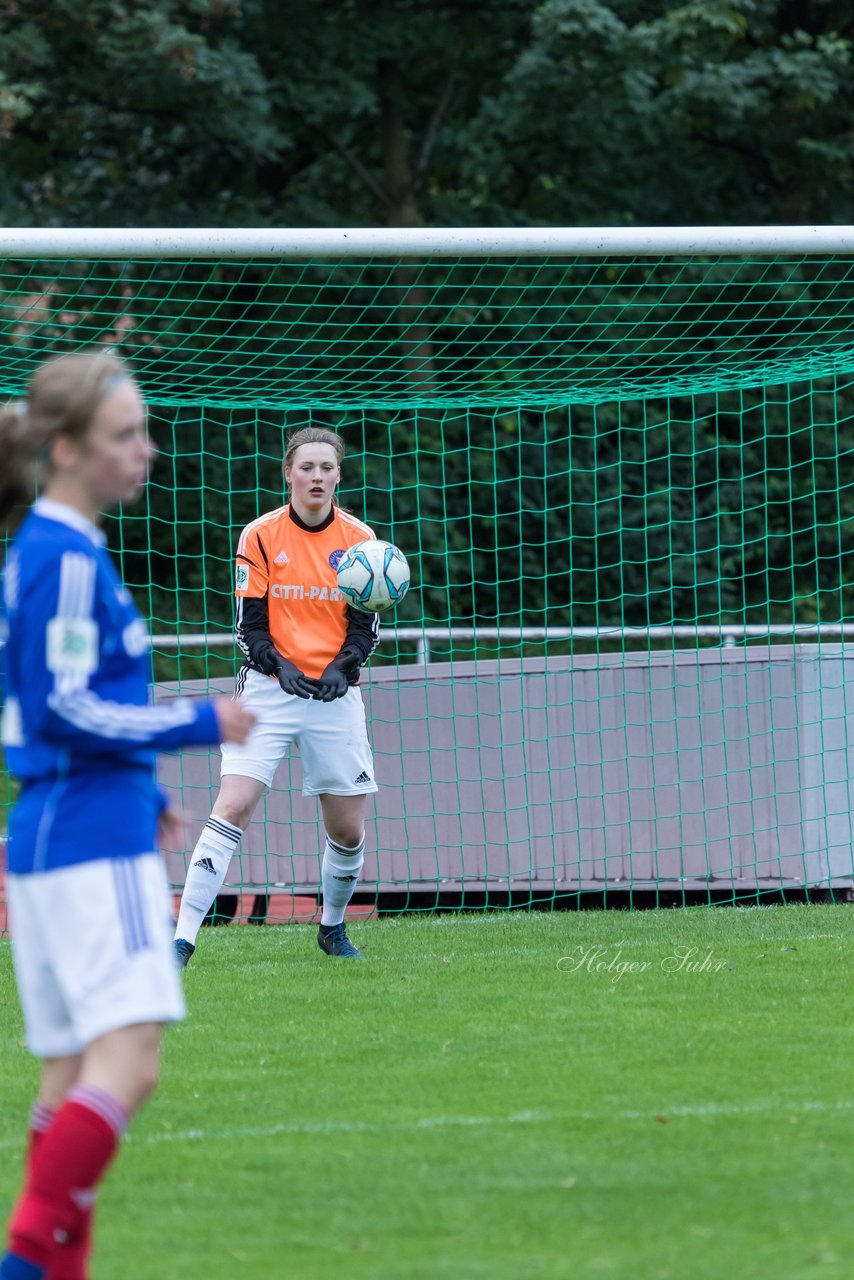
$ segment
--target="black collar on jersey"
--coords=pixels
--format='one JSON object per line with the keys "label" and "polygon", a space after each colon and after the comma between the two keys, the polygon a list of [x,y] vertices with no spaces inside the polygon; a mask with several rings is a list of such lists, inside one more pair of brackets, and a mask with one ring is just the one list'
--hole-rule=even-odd
{"label": "black collar on jersey", "polygon": [[318,533],[323,531],[331,525],[335,518],[335,506],[333,505],[327,517],[320,524],[312,526],[305,523],[289,503],[288,510],[290,519],[302,530],[309,533]]}

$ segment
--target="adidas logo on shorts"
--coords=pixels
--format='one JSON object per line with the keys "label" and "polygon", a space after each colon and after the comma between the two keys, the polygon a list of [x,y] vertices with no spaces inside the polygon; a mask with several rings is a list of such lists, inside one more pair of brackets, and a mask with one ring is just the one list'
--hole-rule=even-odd
{"label": "adidas logo on shorts", "polygon": [[354,781],[354,785],[362,785],[367,784],[371,782],[371,778],[367,773],[363,771]]}
{"label": "adidas logo on shorts", "polygon": [[208,857],[203,857],[195,862],[193,866],[202,868],[212,874],[216,874],[216,872],[212,859]]}

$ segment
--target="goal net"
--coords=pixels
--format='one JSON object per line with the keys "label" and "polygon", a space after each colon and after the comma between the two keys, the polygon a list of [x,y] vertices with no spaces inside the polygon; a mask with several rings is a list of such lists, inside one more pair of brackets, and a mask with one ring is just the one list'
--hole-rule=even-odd
{"label": "goal net", "polygon": [[[414,586],[384,631],[363,685],[380,789],[369,820],[368,855],[357,901],[368,907],[509,906],[576,898],[746,901],[797,890],[853,886],[848,718],[854,692],[845,639],[854,624],[850,578],[854,428],[854,233],[805,228],[723,232],[217,233],[3,233],[0,267],[0,396],[20,396],[32,368],[47,355],[102,343],[130,360],[147,398],[159,457],[145,499],[104,521],[123,576],[151,627],[157,694],[230,689],[239,657],[233,644],[233,552],[241,527],[283,501],[281,465],[286,432],[309,423],[335,428],[347,442],[341,502],[408,555]],[[302,798],[299,756],[292,754],[246,836],[227,883],[238,912],[288,920],[315,909],[322,842],[315,801]],[[217,793],[219,754],[194,751],[163,760],[160,776],[186,809],[191,846]],[[170,879],[181,884],[187,855],[169,854]],[[10,803],[13,784],[2,774],[0,796]]]}

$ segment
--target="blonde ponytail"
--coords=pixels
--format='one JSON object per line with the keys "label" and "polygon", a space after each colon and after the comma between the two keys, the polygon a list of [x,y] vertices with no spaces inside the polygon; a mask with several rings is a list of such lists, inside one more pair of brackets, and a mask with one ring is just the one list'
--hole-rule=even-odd
{"label": "blonde ponytail", "polygon": [[17,400],[0,409],[0,456],[3,460],[0,470],[0,525],[13,530],[23,517],[33,499],[40,468],[40,457],[44,444],[30,429],[25,401]]}
{"label": "blonde ponytail", "polygon": [[0,524],[12,529],[19,523],[33,499],[37,486],[49,471],[49,458],[52,442],[60,436],[79,441],[87,434],[101,402],[115,385],[131,376],[121,359],[109,352],[96,349],[54,358],[43,363],[35,371],[30,381],[26,399],[13,402],[0,412]]}

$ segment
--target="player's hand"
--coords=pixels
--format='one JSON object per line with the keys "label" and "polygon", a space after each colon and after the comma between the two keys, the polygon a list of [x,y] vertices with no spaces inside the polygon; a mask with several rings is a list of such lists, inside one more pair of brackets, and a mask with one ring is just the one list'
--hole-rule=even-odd
{"label": "player's hand", "polygon": [[305,699],[310,699],[314,696],[315,684],[299,670],[296,666],[278,654],[276,674],[281,688],[285,693]]}
{"label": "player's hand", "polygon": [[220,731],[221,741],[234,743],[238,745],[244,744],[256,720],[254,714],[244,708],[239,700],[223,696],[213,699],[213,704]]}
{"label": "player's hand", "polygon": [[359,655],[355,649],[345,648],[330,662],[318,680],[314,681],[316,691],[314,695],[315,699],[326,702],[330,702],[344,696],[347,692],[351,682],[355,682],[360,668]]}
{"label": "player's hand", "polygon": [[253,653],[253,660],[260,671],[264,674],[270,676],[277,675],[279,663],[281,658],[274,646],[270,643],[266,643],[263,647],[259,644]]}
{"label": "player's hand", "polygon": [[325,669],[319,678],[314,681],[315,687],[314,698],[319,701],[330,702],[342,697],[348,692],[349,684],[346,674],[332,661]]}
{"label": "player's hand", "polygon": [[157,846],[171,851],[178,852],[184,849],[186,845],[185,821],[183,811],[177,806],[170,805],[161,811],[158,823],[157,834]]}

